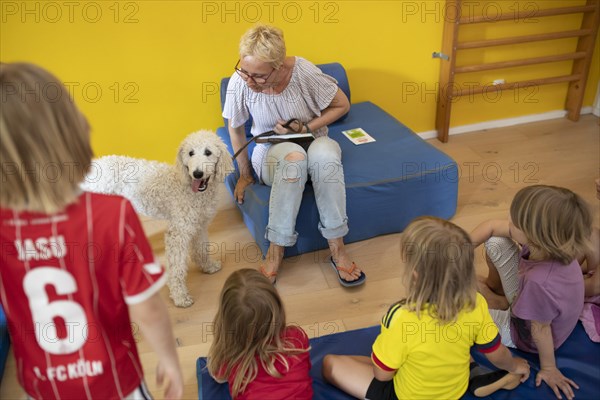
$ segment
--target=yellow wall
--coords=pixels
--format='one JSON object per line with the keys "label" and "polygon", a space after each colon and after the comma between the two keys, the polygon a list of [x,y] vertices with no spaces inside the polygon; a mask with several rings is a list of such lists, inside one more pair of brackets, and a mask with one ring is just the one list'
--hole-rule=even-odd
{"label": "yellow wall", "polygon": [[[197,1],[1,1],[0,5],[0,56],[3,62],[30,61],[46,67],[67,83],[93,127],[93,145],[98,155],[114,153],[171,161],[177,144],[187,133],[202,128],[215,129],[222,125],[218,89],[221,77],[230,74],[237,59],[237,44],[242,33],[257,21],[275,24],[284,30],[289,54],[302,56],[316,63],[339,61],[346,67],[350,79],[353,102],[371,100],[418,132],[435,129],[435,93],[440,61],[430,56],[441,47],[444,10],[443,1]],[[462,98],[454,105],[452,126],[563,109],[566,83],[525,90],[518,97],[511,91],[504,92],[500,98]],[[577,17],[552,18],[547,26],[541,19],[492,24],[465,29],[463,39],[479,36],[492,37],[532,32],[543,26],[562,31],[578,24]],[[534,54],[549,54],[573,51],[574,41],[565,40],[552,44],[538,44],[519,50],[509,46],[488,50],[482,56],[469,51],[457,58],[457,63],[487,62]],[[497,78],[522,79],[537,74],[569,74],[569,62],[555,66],[524,67],[514,71],[496,71],[465,79],[487,82]],[[501,1],[473,0],[470,7],[477,6],[493,18],[497,7],[545,8],[585,2],[581,0],[543,1]],[[599,52],[596,48],[584,105],[592,105],[600,72]]]}

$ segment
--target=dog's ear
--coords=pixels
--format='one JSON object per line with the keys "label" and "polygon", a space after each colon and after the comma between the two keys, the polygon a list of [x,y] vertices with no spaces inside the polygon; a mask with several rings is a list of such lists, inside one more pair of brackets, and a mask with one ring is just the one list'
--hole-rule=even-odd
{"label": "dog's ear", "polygon": [[183,157],[185,149],[183,144],[182,143],[178,149],[176,157],[176,167],[182,178],[183,179],[184,179],[188,176],[188,172],[187,167],[184,163],[183,161]]}
{"label": "dog's ear", "polygon": [[216,141],[218,147],[220,151],[220,155],[218,163],[216,169],[216,177],[219,182],[224,182],[226,176],[234,172],[234,167],[232,159],[227,147],[223,141],[217,135]]}

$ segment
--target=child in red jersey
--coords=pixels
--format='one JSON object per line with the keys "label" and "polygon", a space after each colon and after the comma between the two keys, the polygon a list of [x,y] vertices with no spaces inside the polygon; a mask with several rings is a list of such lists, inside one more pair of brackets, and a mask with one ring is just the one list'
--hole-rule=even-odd
{"label": "child in red jersey", "polygon": [[309,342],[306,333],[299,327],[286,325],[285,313],[282,301],[272,283],[261,273],[252,269],[242,269],[231,274],[226,281],[221,294],[219,309],[214,321],[214,341],[208,354],[208,371],[219,382],[228,381],[231,395],[235,400],[250,399],[282,399],[311,400],[313,395],[312,382],[309,373],[311,366],[309,355]]}
{"label": "child in red jersey", "polygon": [[0,302],[6,314],[17,366],[17,378],[29,397],[36,399],[130,399],[149,398],[143,379],[143,372],[132,333],[130,316],[158,355],[158,381],[167,380],[165,398],[181,398],[183,383],[167,311],[158,293],[166,279],[166,274],[153,255],[140,223],[130,203],[121,197],[82,192],[78,187],[90,167],[92,157],[88,124],[59,80],[41,68],[28,63],[0,64],[0,124],[2,184],[0,190]]}

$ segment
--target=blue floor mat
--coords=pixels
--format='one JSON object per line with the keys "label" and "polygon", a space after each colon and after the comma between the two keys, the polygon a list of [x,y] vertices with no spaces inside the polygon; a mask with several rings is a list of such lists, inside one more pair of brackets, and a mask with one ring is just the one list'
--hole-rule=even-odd
{"label": "blue floor mat", "polygon": [[[580,390],[575,390],[575,398],[579,400],[596,400],[600,393],[600,344],[591,342],[580,323],[569,338],[556,353],[557,363],[564,375],[572,379],[580,386]],[[324,381],[321,376],[322,358],[327,354],[370,355],[371,346],[379,332],[379,326],[375,326],[311,339],[311,358],[312,364],[311,375],[313,380],[314,400],[347,400],[354,399]],[[503,400],[532,399],[555,399],[554,395],[550,388],[543,383],[539,388],[535,388],[535,376],[539,370],[539,361],[537,355],[514,350],[514,353],[528,360],[531,365],[531,374],[528,380],[513,391],[499,391],[485,399]],[[197,372],[199,395],[199,400],[213,400],[230,399],[227,384],[219,384],[210,377],[206,369],[206,358],[202,357],[197,360]],[[483,355],[473,351],[474,358],[480,363],[491,367]],[[477,397],[466,394],[463,399],[473,400]]]}

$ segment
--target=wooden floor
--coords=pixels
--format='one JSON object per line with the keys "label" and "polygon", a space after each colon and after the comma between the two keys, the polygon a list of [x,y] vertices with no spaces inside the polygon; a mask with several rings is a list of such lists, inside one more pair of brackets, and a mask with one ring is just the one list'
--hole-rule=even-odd
{"label": "wooden floor", "polygon": [[[455,159],[460,167],[458,209],[452,221],[469,231],[486,218],[506,218],[513,194],[524,186],[537,183],[564,186],[582,195],[592,205],[595,225],[599,224],[599,201],[595,196],[594,179],[600,176],[600,126],[596,117],[587,114],[577,123],[559,119],[454,136],[445,145],[432,138],[429,142]],[[355,289],[341,288],[332,269],[327,262],[329,254],[326,250],[286,259],[278,277],[278,288],[285,302],[289,322],[301,325],[311,337],[376,325],[389,305],[403,296],[405,289],[400,277],[398,233],[348,245],[349,251],[368,276],[367,284]],[[185,382],[184,399],[198,398],[195,366],[197,357],[206,355],[212,339],[211,322],[216,311],[219,292],[227,276],[234,270],[245,267],[257,268],[259,259],[258,250],[231,199],[223,187],[220,211],[210,228],[211,241],[216,244],[214,257],[222,259],[223,270],[213,275],[205,275],[195,268],[188,275],[188,285],[196,303],[188,309],[176,309],[169,300],[166,288],[160,292],[168,303],[179,351]],[[148,385],[157,399],[162,396],[155,383],[156,358],[141,336],[138,343]],[[0,400],[25,398],[15,379],[15,361],[10,355],[0,390]],[[163,222],[144,220],[144,225],[155,251],[164,263]],[[481,250],[477,250],[477,270],[481,276],[485,270]]]}

